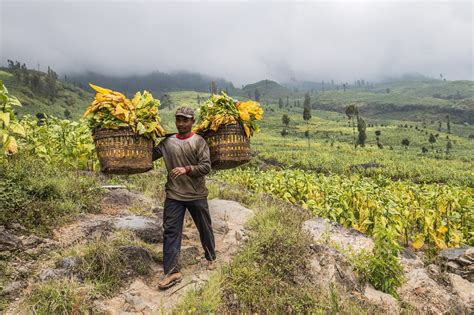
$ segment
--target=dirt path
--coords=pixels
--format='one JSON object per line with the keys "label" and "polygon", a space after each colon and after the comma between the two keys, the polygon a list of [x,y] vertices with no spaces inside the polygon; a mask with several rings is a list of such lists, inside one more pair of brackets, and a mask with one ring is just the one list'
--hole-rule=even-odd
{"label": "dirt path", "polygon": [[[183,280],[177,285],[165,291],[157,290],[157,284],[162,273],[162,267],[158,266],[150,277],[143,278],[137,278],[114,298],[108,300],[98,301],[97,306],[108,314],[149,314],[170,313],[188,291],[202,286],[207,282],[213,271],[209,271],[202,260],[196,264],[187,265],[182,268]],[[253,215],[252,211],[233,201],[215,199],[208,202],[214,226],[218,259],[218,266],[229,262],[237,249],[241,239],[245,232],[244,225],[249,218]],[[200,246],[198,233],[192,221],[188,219],[185,225],[183,243],[183,253],[198,253],[198,258],[202,257],[204,253]]]}

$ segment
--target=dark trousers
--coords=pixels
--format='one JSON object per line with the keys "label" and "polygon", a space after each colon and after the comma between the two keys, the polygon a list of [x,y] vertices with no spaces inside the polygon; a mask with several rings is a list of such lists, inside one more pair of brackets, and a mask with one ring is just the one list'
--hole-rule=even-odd
{"label": "dark trousers", "polygon": [[211,222],[211,217],[209,211],[207,199],[202,199],[190,201],[180,201],[168,198],[165,201],[163,217],[164,238],[163,245],[163,264],[165,274],[178,272],[178,261],[181,245],[183,225],[186,208],[188,209],[199,232],[201,243],[204,250],[206,259],[211,261],[216,259],[215,248],[215,242]]}

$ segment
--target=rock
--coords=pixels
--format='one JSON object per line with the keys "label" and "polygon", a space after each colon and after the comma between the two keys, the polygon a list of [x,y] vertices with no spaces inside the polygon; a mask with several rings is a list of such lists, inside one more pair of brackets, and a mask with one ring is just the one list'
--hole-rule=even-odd
{"label": "rock", "polygon": [[429,314],[454,313],[458,313],[462,310],[462,306],[460,302],[442,286],[432,279],[429,276],[424,269],[415,269],[405,274],[406,281],[397,291],[401,299],[401,300],[412,306],[418,313]]}
{"label": "rock", "polygon": [[372,239],[353,229],[347,229],[336,223],[334,223],[322,218],[316,218],[304,222],[303,226],[312,236],[315,242],[321,243],[323,242],[328,244],[332,247],[336,247],[345,251],[359,253],[365,250],[366,251],[371,252],[374,247],[374,243]]}
{"label": "rock", "polygon": [[223,234],[224,234],[228,233],[229,229],[227,222],[221,220],[217,220],[217,219],[213,221],[212,222],[212,226],[214,233]]}
{"label": "rock", "polygon": [[149,198],[137,193],[132,192],[126,189],[115,189],[107,192],[106,196],[102,199],[102,203],[105,207],[118,209],[123,210],[127,210],[133,207],[140,207],[146,210],[151,210],[153,207],[153,201]]}
{"label": "rock", "polygon": [[389,294],[379,291],[375,289],[369,285],[367,285],[364,290],[364,296],[371,304],[375,305],[380,309],[384,311],[389,314],[400,314],[400,309],[397,301],[394,297]]}
{"label": "rock", "polygon": [[84,235],[87,239],[92,240],[102,239],[107,237],[113,232],[114,228],[113,224],[111,222],[107,221],[98,221],[96,222],[91,222],[87,225],[83,227],[84,233]]}
{"label": "rock", "polygon": [[346,257],[336,250],[324,245],[315,244],[311,246],[313,253],[310,259],[310,263],[309,263],[313,280],[321,287],[328,287],[332,283],[336,283],[343,287],[348,291],[361,291],[361,286],[355,274],[351,265],[346,258]]}
{"label": "rock", "polygon": [[186,246],[182,247],[180,252],[179,263],[180,267],[184,267],[190,265],[196,264],[198,262],[200,254],[198,247],[194,246]]}
{"label": "rock", "polygon": [[474,284],[464,279],[460,276],[455,274],[449,274],[449,277],[454,293],[458,296],[461,301],[463,305],[463,309],[465,309],[468,311],[465,313],[474,314]]}
{"label": "rock", "polygon": [[53,279],[57,279],[65,276],[69,274],[69,272],[65,269],[61,269],[63,268],[55,269],[49,268],[45,270],[44,270],[39,274],[39,278],[42,282]]}
{"label": "rock", "polygon": [[43,239],[40,238],[34,235],[30,235],[22,239],[22,242],[23,246],[28,248],[36,246],[42,243],[43,243]]}
{"label": "rock", "polygon": [[465,247],[455,248],[446,249],[440,252],[439,257],[439,265],[443,267],[452,273],[459,275],[470,282],[474,282],[474,247],[466,246]]}
{"label": "rock", "polygon": [[11,226],[12,229],[18,232],[26,232],[27,230],[24,226],[18,223],[12,223]]}
{"label": "rock", "polygon": [[153,261],[152,255],[150,253],[147,249],[137,246],[123,246],[119,248],[120,252],[126,257],[130,266],[133,266],[134,264],[141,263],[147,265],[151,264]]}
{"label": "rock", "polygon": [[82,258],[75,256],[68,256],[56,262],[56,267],[72,271],[82,263]]}
{"label": "rock", "polygon": [[247,221],[253,214],[252,210],[246,208],[239,203],[234,201],[217,199],[213,199],[208,201],[209,209],[213,221],[218,220],[230,222],[234,225],[238,225],[243,226]]}
{"label": "rock", "polygon": [[114,221],[114,227],[118,229],[126,229],[132,231],[139,237],[144,241],[150,243],[159,243],[163,241],[163,228],[161,222],[152,219],[147,217],[131,215],[130,216],[120,217]]}
{"label": "rock", "polygon": [[21,239],[15,235],[10,232],[10,231],[5,229],[5,227],[1,226],[0,227],[0,251],[10,251],[15,250],[21,247]]}
{"label": "rock", "polygon": [[466,253],[470,248],[469,246],[465,246],[465,247],[454,248],[450,248],[442,250],[439,254],[440,257],[446,260],[455,260],[457,259]]}
{"label": "rock", "polygon": [[125,295],[125,302],[129,304],[128,311],[137,312],[142,312],[146,310],[150,310],[150,305],[149,305],[138,296],[137,295],[133,295],[129,293]]}
{"label": "rock", "polygon": [[4,287],[1,293],[2,297],[3,296],[13,295],[27,286],[27,282],[23,281],[15,281],[8,284],[8,285]]}
{"label": "rock", "polygon": [[405,248],[400,252],[399,257],[400,262],[404,268],[404,272],[407,273],[415,269],[423,268],[424,264],[422,260],[416,255],[413,252],[406,248]]}

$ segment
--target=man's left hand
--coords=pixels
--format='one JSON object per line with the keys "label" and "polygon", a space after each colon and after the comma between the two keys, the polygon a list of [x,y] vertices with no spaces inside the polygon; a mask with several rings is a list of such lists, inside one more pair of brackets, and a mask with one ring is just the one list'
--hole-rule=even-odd
{"label": "man's left hand", "polygon": [[170,175],[173,179],[179,177],[181,175],[187,174],[186,173],[186,168],[184,167],[177,167],[175,168],[171,171]]}

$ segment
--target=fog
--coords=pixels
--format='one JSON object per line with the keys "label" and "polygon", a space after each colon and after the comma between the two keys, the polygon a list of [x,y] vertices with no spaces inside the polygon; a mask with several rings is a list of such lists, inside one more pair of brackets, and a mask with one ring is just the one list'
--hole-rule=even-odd
{"label": "fog", "polygon": [[91,71],[115,75],[143,74],[155,71],[167,72],[182,71],[198,72],[224,78],[239,86],[266,78],[284,82],[292,77],[302,80],[319,80],[351,81],[356,79],[377,80],[409,73],[417,73],[438,78],[441,72],[448,80],[473,79],[473,10],[471,1],[431,1],[365,2],[351,1],[329,2],[237,2],[223,1],[219,2],[197,1],[190,2],[136,1],[1,1],[0,49],[0,63],[5,66],[7,59],[19,60],[31,68],[45,70],[48,65],[61,73]]}

